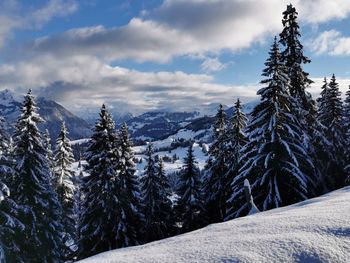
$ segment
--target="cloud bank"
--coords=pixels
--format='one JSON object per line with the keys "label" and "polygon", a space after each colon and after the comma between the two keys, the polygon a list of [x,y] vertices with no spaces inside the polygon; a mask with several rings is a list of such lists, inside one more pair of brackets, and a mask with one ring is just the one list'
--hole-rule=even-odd
{"label": "cloud bank", "polygon": [[[3,87],[9,87],[21,91],[30,87],[48,95],[66,105],[76,108],[87,107],[105,102],[135,111],[142,111],[163,108],[171,108],[175,110],[187,110],[196,106],[218,101],[229,104],[235,96],[254,97],[258,84],[247,84],[242,86],[217,84],[210,73],[224,69],[227,65],[218,59],[223,52],[235,53],[266,42],[281,31],[281,13],[290,1],[277,0],[166,0],[155,10],[146,10],[123,26],[107,28],[102,25],[74,29],[55,35],[42,37],[23,45],[2,64],[0,70],[0,82]],[[300,21],[305,25],[316,25],[333,20],[345,19],[350,14],[350,1],[336,0],[331,1],[321,0],[304,1],[292,0],[299,12]],[[116,66],[121,61],[128,61],[160,63],[168,63],[176,57],[195,57],[201,61],[199,70],[205,74],[189,74],[181,71],[169,72],[143,72]],[[38,28],[54,17],[72,14],[79,8],[74,1],[53,0],[23,20],[30,21],[30,27]],[[347,38],[334,30],[323,34],[315,42],[315,52],[337,54],[350,52]],[[13,28],[19,27],[10,16],[0,16],[0,22],[5,19],[9,29],[0,29],[0,35],[8,35]],[[338,46],[332,38],[337,38]],[[341,49],[338,42],[344,43]],[[318,11],[321,15],[315,15]]]}

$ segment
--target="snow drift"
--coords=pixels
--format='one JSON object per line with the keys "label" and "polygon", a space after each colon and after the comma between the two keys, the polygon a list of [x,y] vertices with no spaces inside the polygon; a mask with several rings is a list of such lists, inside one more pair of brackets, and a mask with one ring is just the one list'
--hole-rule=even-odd
{"label": "snow drift", "polygon": [[290,206],[272,210],[222,223],[211,225],[202,229],[178,236],[151,243],[145,245],[109,251],[81,261],[83,263],[115,263],[123,262],[128,263],[137,262],[141,263],[174,262],[274,262],[350,262],[350,186],[313,199]]}

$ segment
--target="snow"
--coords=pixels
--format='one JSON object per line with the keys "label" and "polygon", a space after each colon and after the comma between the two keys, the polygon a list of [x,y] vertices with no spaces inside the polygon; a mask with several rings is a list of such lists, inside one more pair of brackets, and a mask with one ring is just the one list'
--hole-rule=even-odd
{"label": "snow", "polygon": [[350,187],[346,187],[323,196],[305,201],[297,204],[264,212],[218,224],[214,224],[196,231],[140,246],[132,247],[106,252],[81,261],[83,263],[121,263],[126,262],[130,263],[185,262],[283,262],[349,262],[350,248]]}

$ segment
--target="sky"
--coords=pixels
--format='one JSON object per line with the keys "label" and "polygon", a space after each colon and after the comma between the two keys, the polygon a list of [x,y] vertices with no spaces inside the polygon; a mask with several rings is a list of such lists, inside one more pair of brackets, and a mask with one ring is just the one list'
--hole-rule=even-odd
{"label": "sky", "polygon": [[149,0],[110,0],[106,1],[88,0],[83,1],[71,0],[34,0],[30,1],[0,0],[0,89],[9,89],[18,94],[24,94],[30,87],[35,95],[53,99],[79,115],[89,111],[96,111],[105,102],[114,112],[139,114],[143,112],[158,110],[185,111],[200,110],[218,102],[232,106],[237,96],[246,102],[255,98],[267,54],[273,39],[282,29],[282,13],[290,2],[297,8],[305,53],[312,61],[305,69],[314,81],[309,91],[317,96],[324,78],[335,74],[343,92],[347,91],[350,81],[350,1],[344,0]]}

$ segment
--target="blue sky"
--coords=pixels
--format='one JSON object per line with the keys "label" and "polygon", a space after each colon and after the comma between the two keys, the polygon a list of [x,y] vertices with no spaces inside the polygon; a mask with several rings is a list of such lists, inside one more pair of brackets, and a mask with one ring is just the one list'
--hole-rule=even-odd
{"label": "blue sky", "polygon": [[150,110],[164,109],[169,110],[199,110],[212,103],[232,104],[235,98],[240,97],[246,101],[253,99],[259,86],[260,76],[273,37],[281,31],[282,12],[290,1],[297,7],[305,52],[313,61],[305,67],[315,82],[309,91],[317,95],[323,77],[335,73],[344,92],[350,84],[350,1],[338,0],[296,0],[292,1],[276,0],[164,0],[132,1],[62,0],[36,1],[2,0],[0,6],[0,89],[7,88],[22,94],[31,87],[36,94],[52,98],[77,113],[97,109],[102,103],[106,103],[117,112],[128,112],[139,113]]}

